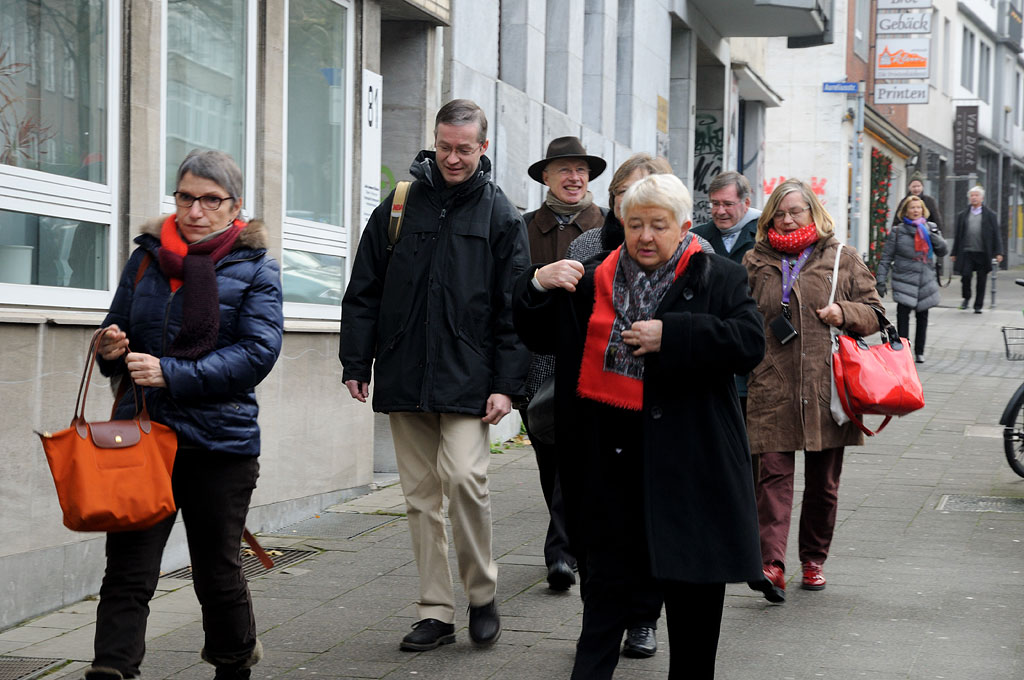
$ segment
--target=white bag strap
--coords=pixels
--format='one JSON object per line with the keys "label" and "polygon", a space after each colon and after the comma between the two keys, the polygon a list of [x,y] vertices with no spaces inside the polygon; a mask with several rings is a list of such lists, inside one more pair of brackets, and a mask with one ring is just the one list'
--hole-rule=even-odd
{"label": "white bag strap", "polygon": [[840,266],[840,260],[843,244],[839,243],[836,252],[832,278],[832,285],[828,305],[832,305],[835,300],[839,268]]}

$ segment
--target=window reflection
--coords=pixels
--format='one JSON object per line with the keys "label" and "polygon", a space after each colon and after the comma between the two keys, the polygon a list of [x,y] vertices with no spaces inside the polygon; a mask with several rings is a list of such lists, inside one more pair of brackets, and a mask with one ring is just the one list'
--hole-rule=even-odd
{"label": "window reflection", "polygon": [[107,226],[102,224],[0,210],[0,283],[28,284],[106,290]]}
{"label": "window reflection", "polygon": [[98,0],[0,0],[0,163],[100,183],[107,182],[103,157],[107,145],[105,104],[106,92],[107,44],[105,3]]}
{"label": "window reflection", "polygon": [[176,188],[176,171],[182,159],[195,148],[220,150],[230,154],[241,167],[245,168],[245,139],[246,29],[244,0],[174,0],[168,3],[167,33],[168,37],[166,110],[167,122],[166,157],[166,193],[170,195]]}
{"label": "window reflection", "polygon": [[284,301],[315,304],[340,305],[343,293],[344,258],[312,252],[284,249],[282,261],[282,277]]}

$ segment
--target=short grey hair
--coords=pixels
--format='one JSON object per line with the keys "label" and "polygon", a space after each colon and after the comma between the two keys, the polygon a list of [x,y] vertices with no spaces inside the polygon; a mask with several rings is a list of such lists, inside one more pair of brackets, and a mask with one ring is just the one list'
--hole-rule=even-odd
{"label": "short grey hair", "polygon": [[479,133],[477,141],[482,144],[487,138],[487,129],[488,125],[485,113],[476,103],[468,99],[455,99],[445,104],[437,113],[435,119],[434,135],[437,136],[438,125],[443,124],[458,126],[474,123],[478,124]]}
{"label": "short grey hair", "polygon": [[228,193],[235,202],[242,197],[243,180],[240,168],[230,155],[221,151],[193,149],[184,159],[178,169],[176,185],[180,184],[186,173],[190,173],[194,176],[215,182]]}
{"label": "short grey hair", "polygon": [[979,185],[970,188],[967,193],[968,199],[972,193],[977,193],[981,195],[982,199],[984,199],[986,193],[984,188]]}
{"label": "short grey hair", "polygon": [[739,172],[733,171],[726,171],[719,174],[710,182],[708,190],[708,195],[719,192],[731,185],[735,186],[738,199],[742,201],[748,198],[751,193],[751,187],[747,178]]}
{"label": "short grey hair", "polygon": [[662,208],[667,210],[673,214],[678,225],[682,226],[692,218],[692,198],[690,192],[679,178],[671,174],[651,174],[633,184],[624,195],[621,210],[624,217],[628,215],[633,207],[650,206]]}

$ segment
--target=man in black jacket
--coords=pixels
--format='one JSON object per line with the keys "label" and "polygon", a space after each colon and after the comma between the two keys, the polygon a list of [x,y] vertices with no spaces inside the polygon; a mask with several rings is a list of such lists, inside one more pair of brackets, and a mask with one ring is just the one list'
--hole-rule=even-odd
{"label": "man in black jacket", "polygon": [[443,495],[447,495],[460,576],[469,601],[469,635],[478,646],[495,643],[502,629],[495,601],[497,566],[492,556],[490,503],[487,473],[490,452],[489,425],[498,423],[511,409],[511,397],[521,396],[530,356],[513,329],[511,300],[514,281],[529,266],[529,248],[524,225],[517,209],[491,179],[484,112],[470,100],[453,100],[441,108],[435,119],[435,151],[420,151],[410,170],[415,179],[407,195],[399,239],[391,246],[388,231],[394,194],[376,208],[362,235],[342,307],[340,359],[343,365],[343,379],[352,397],[365,403],[373,367],[374,380],[373,410],[389,414],[413,547],[420,576],[419,620],[401,642],[402,650],[423,651],[454,642],[454,599],[443,513]]}
{"label": "man in black jacket", "polygon": [[975,314],[982,314],[987,277],[991,269],[991,262],[993,258],[1000,264],[1003,260],[1000,230],[996,213],[983,205],[985,192],[981,186],[975,186],[968,191],[969,207],[957,215],[955,237],[951,259],[954,265],[954,272],[961,274],[963,300],[959,309],[967,309],[971,296],[971,283],[972,275],[977,272],[976,294],[973,307]]}

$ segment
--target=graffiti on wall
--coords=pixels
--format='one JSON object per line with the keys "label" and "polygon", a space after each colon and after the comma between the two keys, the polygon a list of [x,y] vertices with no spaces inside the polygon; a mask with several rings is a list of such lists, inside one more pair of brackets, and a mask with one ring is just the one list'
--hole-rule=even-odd
{"label": "graffiti on wall", "polygon": [[[823,205],[827,205],[826,192],[826,186],[829,178],[812,177],[806,180],[815,195],[816,195]],[[777,185],[788,179],[784,176],[777,176],[779,177],[766,178],[763,183],[763,189],[766,199],[773,192]]]}
{"label": "graffiti on wall", "polygon": [[723,152],[724,130],[721,112],[710,111],[696,112],[693,183],[693,224],[700,224],[710,220],[711,215],[708,194],[708,187],[713,178],[723,171]]}

